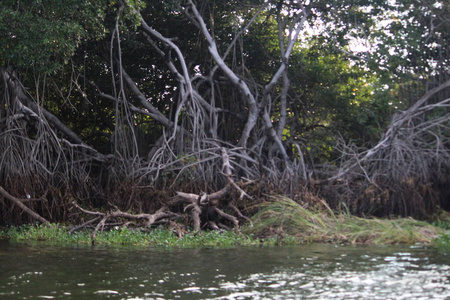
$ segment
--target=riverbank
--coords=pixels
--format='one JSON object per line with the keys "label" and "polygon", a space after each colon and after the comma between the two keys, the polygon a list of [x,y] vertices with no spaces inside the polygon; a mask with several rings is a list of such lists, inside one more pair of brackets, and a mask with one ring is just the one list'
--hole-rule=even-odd
{"label": "riverbank", "polygon": [[431,223],[410,218],[386,218],[360,217],[352,215],[344,208],[338,212],[332,211],[325,202],[315,208],[305,208],[288,197],[278,196],[259,205],[259,212],[254,215],[252,219],[255,225],[253,228],[247,228],[244,232],[262,235],[282,235],[293,236],[305,243],[320,242],[343,244],[367,244],[384,245],[405,244],[409,245],[416,244],[433,245],[438,239],[443,246],[449,240],[450,214],[443,212],[434,219],[438,220]]}
{"label": "riverbank", "polygon": [[[252,217],[251,223],[237,230],[227,231],[177,231],[173,228],[163,226],[146,230],[123,227],[115,227],[110,230],[96,233],[95,244],[102,245],[166,246],[171,247],[225,247],[267,245],[292,245],[310,243],[356,244],[391,245],[424,245],[438,248],[443,251],[450,252],[450,236],[448,215],[443,216],[440,221],[433,224],[408,218],[400,218],[384,219],[356,217],[344,212],[336,213],[326,208],[316,209],[306,209],[290,199],[283,197],[278,197],[273,201],[269,201],[259,206],[259,212]],[[32,242],[41,241],[60,244],[92,244],[92,231],[88,230],[72,231],[73,227],[60,224],[43,224],[34,226],[28,225],[0,229],[0,237],[20,242]]]}
{"label": "riverbank", "polygon": [[[222,231],[187,232],[180,237],[168,227],[160,227],[149,230],[145,232],[134,228],[120,227],[97,233],[95,241],[95,245],[114,246],[157,246],[180,247],[218,247],[247,246],[258,245],[261,241],[258,239],[241,233],[237,231]],[[36,226],[26,225],[8,228],[0,231],[0,237],[6,238],[16,242],[43,242],[59,244],[92,244],[91,236],[92,232],[87,230],[79,231],[71,233],[70,228],[60,224],[41,224]],[[269,238],[264,241],[271,246],[275,244],[277,238]]]}
{"label": "riverbank", "polygon": [[[387,228],[385,233],[377,231],[367,237],[365,232],[370,230],[370,226],[358,233],[356,231],[322,235],[319,231],[307,237],[304,233],[298,235],[282,234],[265,235],[264,237],[245,233],[254,230],[246,227],[238,231],[220,231],[188,232],[179,238],[171,229],[162,227],[154,229],[148,232],[144,232],[125,227],[102,232],[96,235],[96,244],[106,246],[155,246],[178,247],[223,247],[246,246],[287,246],[312,243],[330,243],[342,245],[351,244],[398,245],[422,245],[434,247],[446,252],[450,252],[450,234],[444,230],[432,225],[409,219],[398,219],[396,220],[365,220],[366,225],[371,223]],[[17,242],[41,242],[66,245],[71,244],[91,244],[91,233],[86,231],[71,233],[66,226],[58,224],[49,224],[45,225],[27,225],[0,230],[0,238],[8,239]],[[341,226],[361,226],[354,223],[344,222]],[[407,230],[399,227],[401,225],[406,226]],[[418,232],[412,232],[413,228]]]}

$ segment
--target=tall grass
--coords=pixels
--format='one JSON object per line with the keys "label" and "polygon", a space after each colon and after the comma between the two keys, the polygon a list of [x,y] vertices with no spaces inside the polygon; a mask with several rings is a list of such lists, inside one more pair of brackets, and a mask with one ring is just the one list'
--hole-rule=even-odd
{"label": "tall grass", "polygon": [[418,243],[429,244],[443,232],[443,230],[424,222],[406,218],[383,219],[371,218],[364,218],[353,216],[346,212],[334,213],[324,202],[322,210],[306,209],[291,199],[283,196],[276,196],[258,206],[259,212],[252,217],[255,226],[246,228],[244,232],[248,234],[253,234],[261,237],[277,235],[282,236],[294,236],[305,242],[320,242],[376,244],[413,244]]}

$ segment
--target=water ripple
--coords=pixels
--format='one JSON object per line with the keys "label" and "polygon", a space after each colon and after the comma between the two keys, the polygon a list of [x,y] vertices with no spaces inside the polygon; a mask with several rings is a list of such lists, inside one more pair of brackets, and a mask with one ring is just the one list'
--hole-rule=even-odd
{"label": "water ripple", "polygon": [[85,248],[29,247],[6,244],[2,252],[8,254],[0,256],[0,299],[202,299],[406,299],[450,299],[450,257],[438,253],[432,249],[404,247],[336,247],[328,245],[309,245],[298,247],[214,249],[161,249],[129,250]]}

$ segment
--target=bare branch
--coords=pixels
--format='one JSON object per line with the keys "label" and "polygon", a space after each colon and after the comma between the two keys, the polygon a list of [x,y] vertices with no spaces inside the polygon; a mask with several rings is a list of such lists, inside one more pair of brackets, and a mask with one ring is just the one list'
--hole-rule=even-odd
{"label": "bare branch", "polygon": [[[388,170],[391,176],[408,176],[413,169],[417,171],[414,177],[419,178],[426,177],[433,165],[428,165],[428,159],[435,161],[434,154],[430,157],[427,153],[431,147],[437,147],[431,153],[439,153],[443,160],[448,162],[450,158],[450,152],[441,148],[444,144],[450,142],[450,137],[446,136],[442,131],[433,132],[433,128],[440,127],[449,122],[450,118],[448,114],[424,122],[425,118],[418,118],[425,113],[435,108],[448,107],[449,99],[445,99],[435,104],[426,104],[434,95],[450,86],[450,80],[428,92],[406,111],[398,114],[394,117],[389,127],[378,144],[361,155],[355,156],[349,160],[349,164],[342,169],[334,176],[330,180],[341,178],[358,168],[367,176],[376,176],[379,172],[375,171],[374,168],[380,168],[381,164]],[[422,141],[422,137],[429,136],[433,136],[437,139],[438,143],[430,145],[429,141]],[[420,120],[418,124],[413,120]],[[370,166],[371,171],[366,170]],[[441,142],[441,138],[445,140]],[[403,168],[400,164],[404,164]]]}
{"label": "bare branch", "polygon": [[22,200],[15,197],[11,195],[1,186],[0,187],[0,194],[5,198],[11,201],[17,206],[29,215],[36,220],[41,222],[42,223],[48,223],[48,221],[32,210],[25,205],[24,205]]}
{"label": "bare branch", "polygon": [[235,74],[227,65],[219,53],[214,39],[211,35],[202,17],[198,11],[194,3],[190,0],[188,2],[188,8],[183,10],[185,14],[195,19],[196,21],[195,25],[198,26],[209,45],[208,49],[213,59],[231,82],[234,85],[241,91],[242,96],[246,99],[249,109],[247,121],[242,133],[239,145],[243,147],[246,147],[249,136],[250,138],[250,133],[256,124],[258,113],[258,109],[256,100],[248,85]]}

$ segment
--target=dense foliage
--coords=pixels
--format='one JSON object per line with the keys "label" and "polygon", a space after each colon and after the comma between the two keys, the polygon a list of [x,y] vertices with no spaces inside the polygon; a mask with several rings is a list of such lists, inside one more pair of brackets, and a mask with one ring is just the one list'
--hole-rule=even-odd
{"label": "dense foliage", "polygon": [[[277,1],[273,0],[196,1],[82,0],[61,1],[45,0],[7,1],[0,2],[0,154],[0,186],[19,198],[36,199],[28,205],[52,220],[68,219],[72,199],[97,208],[111,203],[127,210],[156,210],[174,189],[211,192],[223,187],[220,149],[225,148],[232,159],[233,175],[260,184],[255,191],[288,193],[298,201],[304,201],[300,187],[305,183],[333,207],[345,204],[355,213],[385,215],[393,214],[423,216],[439,207],[450,208],[447,190],[450,152],[449,119],[449,3],[438,0]],[[11,209],[14,205],[5,198],[0,201],[0,211],[6,223],[25,223],[28,218]]]}

